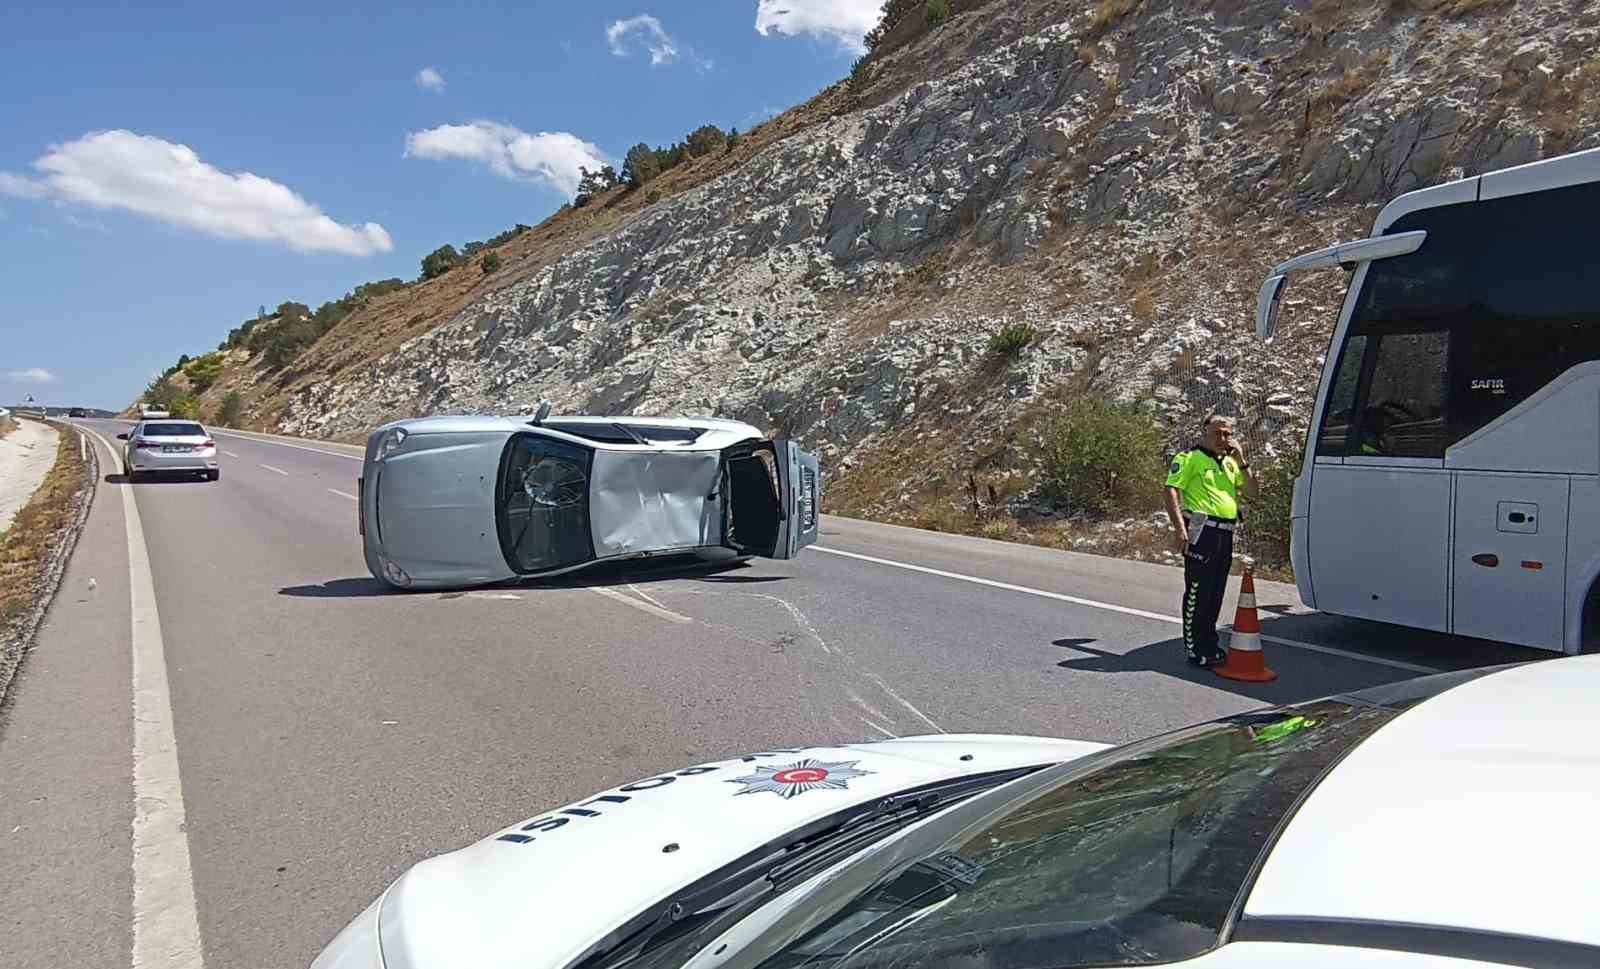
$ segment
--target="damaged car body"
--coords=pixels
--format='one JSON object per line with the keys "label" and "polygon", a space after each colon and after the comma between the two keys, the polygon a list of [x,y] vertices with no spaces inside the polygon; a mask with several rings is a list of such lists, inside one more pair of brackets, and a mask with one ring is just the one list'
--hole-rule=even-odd
{"label": "damaged car body", "polygon": [[416,589],[456,588],[566,573],[600,562],[686,554],[709,560],[761,557],[788,559],[816,540],[819,526],[820,471],[816,457],[789,440],[765,438],[749,424],[713,418],[541,417],[440,417],[398,421],[381,426],[369,436],[359,485],[359,519],[365,559],[372,575],[393,587]]}

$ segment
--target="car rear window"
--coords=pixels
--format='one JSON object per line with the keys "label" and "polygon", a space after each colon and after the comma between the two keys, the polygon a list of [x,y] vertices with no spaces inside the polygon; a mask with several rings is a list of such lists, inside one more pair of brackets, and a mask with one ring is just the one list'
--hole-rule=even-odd
{"label": "car rear window", "polygon": [[194,423],[167,422],[144,424],[140,436],[147,437],[164,437],[205,436],[201,425]]}

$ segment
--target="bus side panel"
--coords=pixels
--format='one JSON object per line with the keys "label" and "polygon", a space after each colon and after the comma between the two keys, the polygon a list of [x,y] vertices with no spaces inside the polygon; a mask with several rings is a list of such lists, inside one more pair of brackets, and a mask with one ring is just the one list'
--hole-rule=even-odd
{"label": "bus side panel", "polygon": [[1447,632],[1448,582],[1451,494],[1451,474],[1442,469],[1402,468],[1360,465],[1316,465],[1307,543],[1318,608],[1325,612]]}
{"label": "bus side panel", "polygon": [[1571,481],[1569,510],[1566,631],[1564,647],[1566,652],[1577,653],[1583,645],[1583,612],[1590,588],[1600,577],[1600,477],[1573,477]]}
{"label": "bus side panel", "polygon": [[1456,480],[1453,633],[1547,649],[1560,649],[1564,640],[1568,530],[1569,482],[1568,477],[1489,473],[1458,473]]}

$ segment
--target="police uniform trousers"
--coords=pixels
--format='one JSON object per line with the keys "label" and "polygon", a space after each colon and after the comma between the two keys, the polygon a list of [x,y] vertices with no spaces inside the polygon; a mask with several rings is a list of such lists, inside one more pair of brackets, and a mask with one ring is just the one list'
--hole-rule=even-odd
{"label": "police uniform trousers", "polygon": [[1189,659],[1209,665],[1221,662],[1227,657],[1219,642],[1217,623],[1224,599],[1233,556],[1233,530],[1216,527],[1215,522],[1207,521],[1197,535],[1191,530],[1191,540],[1184,553],[1185,590],[1182,607],[1184,645]]}

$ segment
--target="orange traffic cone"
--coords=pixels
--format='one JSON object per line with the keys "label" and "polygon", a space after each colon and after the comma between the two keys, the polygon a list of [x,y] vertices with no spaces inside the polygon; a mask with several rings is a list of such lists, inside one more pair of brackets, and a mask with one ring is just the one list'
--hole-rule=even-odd
{"label": "orange traffic cone", "polygon": [[1250,682],[1265,682],[1275,680],[1278,675],[1265,665],[1261,643],[1261,629],[1256,609],[1253,573],[1248,567],[1243,576],[1232,633],[1225,663],[1212,669],[1219,675],[1234,680]]}

